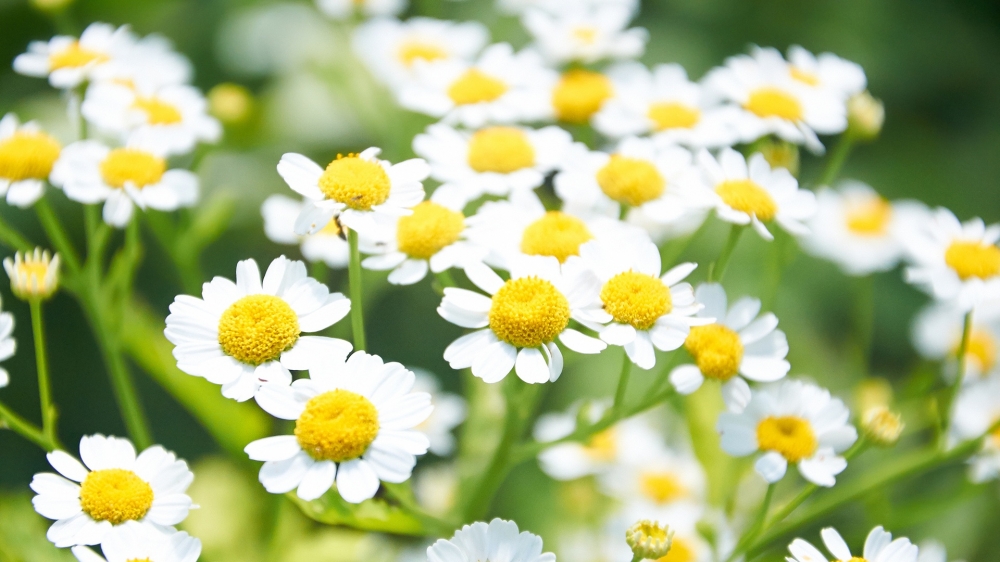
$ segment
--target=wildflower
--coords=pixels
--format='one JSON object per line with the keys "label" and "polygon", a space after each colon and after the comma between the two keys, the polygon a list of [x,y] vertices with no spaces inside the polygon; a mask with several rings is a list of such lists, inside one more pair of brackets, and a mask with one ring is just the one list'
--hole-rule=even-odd
{"label": "wildflower", "polygon": [[625,29],[632,17],[632,10],[626,5],[609,3],[591,8],[583,6],[576,8],[570,7],[554,15],[539,9],[530,9],[525,12],[521,22],[534,39],[534,44],[550,63],[557,64],[572,62],[592,63],[604,59],[632,59],[642,55],[649,37],[648,32],[642,28]]}
{"label": "wildflower", "polygon": [[599,72],[577,68],[564,71],[558,81],[553,85],[551,99],[554,117],[560,121],[575,124],[586,124],[604,106],[605,102],[613,97],[617,87],[611,77]]}
{"label": "wildflower", "polygon": [[427,559],[431,562],[477,562],[489,560],[502,560],[506,562],[555,562],[556,558],[553,553],[542,553],[542,538],[526,531],[520,532],[515,522],[496,518],[489,523],[479,522],[463,526],[450,540],[440,539],[427,549]]}
{"label": "wildflower", "polygon": [[[993,377],[964,386],[961,390],[955,402],[950,439],[952,443],[961,442],[980,437],[1000,420],[1000,379]],[[1000,429],[987,436],[980,451],[970,459],[969,477],[973,482],[980,483],[1000,477]]]}
{"label": "wildflower", "polygon": [[878,446],[887,447],[894,445],[899,439],[904,427],[900,414],[892,411],[886,407],[882,406],[869,409],[863,412],[861,426],[866,437]]}
{"label": "wildflower", "polygon": [[52,255],[46,250],[36,247],[33,252],[28,253],[16,252],[13,260],[9,257],[4,259],[3,264],[11,283],[12,292],[19,298],[23,300],[42,300],[50,298],[58,288],[60,259],[58,254]]}
{"label": "wildflower", "polygon": [[8,204],[24,208],[29,207],[43,195],[45,183],[61,153],[61,146],[58,141],[46,133],[33,121],[20,126],[17,116],[9,112],[0,121],[0,195],[4,195]]}
{"label": "wildflower", "polygon": [[[703,468],[690,450],[664,447],[662,435],[656,435],[653,446],[624,432],[618,442],[621,450],[613,465],[598,476],[602,490],[634,507],[637,514],[648,516],[652,513],[664,513],[699,506],[706,496],[706,476]],[[681,521],[677,518],[670,518],[676,524]]]}
{"label": "wildflower", "polygon": [[[797,44],[788,49],[787,66],[792,79],[809,87],[829,91],[843,99],[847,99],[864,91],[867,84],[866,76],[861,66],[829,52],[815,55]],[[765,48],[755,48],[755,56],[771,58],[776,66],[783,59],[777,49]]]}
{"label": "wildflower", "polygon": [[208,110],[211,115],[228,125],[235,125],[243,123],[249,118],[253,108],[254,102],[252,95],[245,87],[234,83],[223,83],[215,86],[208,93]]}
{"label": "wildflower", "polygon": [[106,63],[96,68],[91,77],[91,82],[113,83],[129,87],[141,84],[145,88],[156,90],[163,87],[182,85],[190,83],[193,73],[192,63],[185,56],[175,51],[170,40],[157,34],[153,34],[138,38],[131,42],[127,48],[120,51]]}
{"label": "wildflower", "polygon": [[126,26],[118,27],[103,23],[93,23],[87,27],[78,39],[68,36],[55,36],[47,42],[35,41],[30,43],[27,52],[17,56],[14,61],[13,68],[19,74],[37,77],[48,77],[50,83],[54,88],[65,89],[74,88],[91,79],[96,71],[109,62],[129,49],[135,40],[132,34]]}
{"label": "wildflower", "polygon": [[626,542],[636,557],[644,559],[659,559],[666,556],[671,548],[674,533],[669,526],[648,520],[640,520],[626,531]]}
{"label": "wildflower", "polygon": [[349,265],[349,247],[344,229],[336,216],[330,220],[325,227],[312,234],[301,236],[295,233],[293,225],[307,203],[282,195],[276,194],[268,197],[262,205],[261,211],[264,221],[264,230],[267,237],[273,242],[280,244],[299,244],[303,256],[310,262],[322,261],[331,268],[344,269]]}
{"label": "wildflower", "polygon": [[316,0],[317,7],[322,13],[331,18],[339,20],[348,19],[356,13],[366,17],[387,16],[397,15],[407,7],[407,0]]}
{"label": "wildflower", "polygon": [[[917,314],[913,321],[911,332],[911,341],[917,352],[925,358],[944,362],[943,373],[947,382],[953,382],[957,375],[958,357],[964,326],[964,311],[951,302],[935,302],[928,305]],[[971,331],[964,359],[964,384],[986,379],[1000,374],[1000,365],[998,358],[1000,347],[1000,303],[991,300],[982,303],[973,310]]]}
{"label": "wildflower", "polygon": [[877,138],[883,126],[885,117],[884,105],[881,100],[876,99],[869,92],[865,91],[852,96],[847,102],[848,118],[848,127],[847,134],[855,139],[869,142]]}
{"label": "wildflower", "polygon": [[74,546],[72,552],[80,562],[127,562],[138,561],[161,562],[196,562],[201,552],[201,541],[185,532],[166,533],[129,520],[108,537],[101,546],[103,557],[86,546]]}
{"label": "wildflower", "polygon": [[451,431],[465,420],[467,411],[465,400],[461,396],[440,390],[436,377],[428,372],[421,369],[413,369],[416,376],[413,390],[417,392],[425,392],[429,394],[434,405],[434,409],[426,419],[415,428],[427,436],[430,444],[428,450],[438,456],[449,456],[454,450],[456,441]]}
{"label": "wildflower", "polygon": [[[917,562],[918,548],[906,538],[898,538],[892,541],[892,535],[879,526],[871,531],[866,539],[862,557],[853,557],[846,543],[836,530],[830,527],[822,529],[821,533],[825,546],[836,559],[844,561],[859,560],[870,562]],[[792,562],[812,562],[827,561],[826,557],[813,545],[802,539],[795,539],[788,547],[789,551],[793,556],[788,559]]]}

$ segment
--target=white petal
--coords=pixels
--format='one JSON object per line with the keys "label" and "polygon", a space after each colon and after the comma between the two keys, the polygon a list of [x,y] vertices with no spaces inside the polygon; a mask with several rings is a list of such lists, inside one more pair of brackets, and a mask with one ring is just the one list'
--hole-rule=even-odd
{"label": "white petal", "polygon": [[588,336],[574,329],[565,329],[559,336],[559,341],[568,348],[579,353],[588,354],[596,354],[606,349],[607,344],[599,339]]}
{"label": "white petal", "polygon": [[359,503],[373,497],[379,488],[379,480],[377,474],[368,462],[361,459],[356,459],[340,464],[336,480],[337,488],[342,498],[349,503]]}
{"label": "white petal", "polygon": [[722,395],[725,403],[730,412],[742,412],[751,399],[751,389],[745,380],[739,377],[734,377],[722,386]]}
{"label": "white petal", "polygon": [[297,494],[301,499],[309,501],[319,498],[328,490],[332,487],[336,476],[337,466],[333,461],[316,461],[307,470],[303,476],[302,480],[297,489]]}
{"label": "white petal", "polygon": [[688,395],[698,390],[704,381],[704,377],[698,367],[694,365],[687,364],[676,367],[671,372],[669,378],[670,382],[681,395]]}
{"label": "white petal", "polygon": [[821,530],[821,536],[827,549],[838,559],[851,560],[852,556],[850,549],[842,537],[835,529],[829,527]]}
{"label": "white petal", "polygon": [[70,480],[77,482],[81,482],[87,477],[88,471],[79,461],[64,451],[56,451],[47,454],[46,458],[55,470]]}
{"label": "white petal", "polygon": [[244,450],[251,460],[262,461],[280,461],[288,459],[300,452],[301,448],[298,443],[297,438],[293,435],[281,435],[256,440],[247,445]]}
{"label": "white petal", "polygon": [[787,462],[783,456],[777,452],[771,451],[761,456],[755,463],[755,471],[759,474],[769,483],[775,483],[782,479],[786,472],[787,468]]}
{"label": "white petal", "polygon": [[525,382],[530,384],[547,382],[550,377],[549,368],[541,351],[535,348],[524,348],[518,352],[515,364],[515,371],[519,378]]}

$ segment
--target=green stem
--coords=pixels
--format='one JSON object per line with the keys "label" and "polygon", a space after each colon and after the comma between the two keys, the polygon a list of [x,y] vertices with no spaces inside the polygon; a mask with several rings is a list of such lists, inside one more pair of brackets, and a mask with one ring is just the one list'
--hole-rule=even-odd
{"label": "green stem", "polygon": [[59,220],[56,216],[46,197],[42,196],[34,205],[35,210],[41,224],[47,235],[61,256],[69,271],[75,273],[80,270],[80,258],[75,248],[70,241]]}
{"label": "green stem", "polygon": [[628,355],[623,348],[623,362],[612,410],[616,416],[620,416],[624,403],[631,371],[632,362]]}
{"label": "green stem", "polygon": [[11,227],[0,217],[0,243],[7,246],[12,249],[24,252],[29,251],[35,247],[22,235],[18,231]]}
{"label": "green stem", "polygon": [[854,139],[851,135],[843,134],[830,154],[825,168],[816,186],[830,186],[837,177],[851,151],[854,144]]}
{"label": "green stem", "polygon": [[698,228],[690,234],[682,238],[673,239],[661,244],[660,249],[660,254],[662,266],[664,270],[668,269],[673,266],[689,247],[695,239],[699,238],[709,226],[712,222],[706,217]]}
{"label": "green stem", "polygon": [[728,237],[716,261],[711,264],[708,273],[708,282],[721,282],[726,270],[727,266],[742,233],[746,226],[745,225],[733,224]]}
{"label": "green stem", "polygon": [[449,270],[445,270],[435,274],[435,278],[442,288],[456,287],[457,285],[454,279]]}
{"label": "green stem", "polygon": [[33,298],[29,302],[32,323],[35,352],[43,434],[48,442],[53,443],[57,441],[57,431],[56,426],[57,412],[52,399],[51,385],[46,352],[41,299]]}
{"label": "green stem", "polygon": [[309,273],[312,278],[326,285],[328,276],[328,265],[322,260],[313,261],[309,266]]}
{"label": "green stem", "polygon": [[633,556],[631,562],[639,562],[644,559],[643,558],[641,555],[637,554],[633,554]]}
{"label": "green stem", "polygon": [[946,446],[947,438],[950,431],[955,405],[963,383],[967,362],[966,357],[972,330],[972,319],[973,311],[971,310],[966,313],[964,319],[961,340],[957,353],[957,372],[954,380],[949,390],[946,403],[942,409],[944,416],[941,424],[943,429],[939,445],[943,448]]}
{"label": "green stem", "polygon": [[773,482],[768,485],[766,492],[757,514],[752,524],[748,527],[746,532],[739,540],[735,548],[727,559],[727,562],[732,562],[744,552],[746,548],[759,534],[762,530],[765,522],[767,513],[771,504],[777,483]]}
{"label": "green stem", "polygon": [[58,442],[48,439],[43,431],[15,413],[2,403],[0,403],[0,427],[6,427],[47,451],[51,452],[59,448]]}
{"label": "green stem", "polygon": [[351,317],[354,345],[355,350],[364,350],[366,346],[362,305],[362,276],[360,256],[358,245],[358,233],[351,228],[348,232],[348,239],[350,251],[349,270],[349,287],[351,303]]}

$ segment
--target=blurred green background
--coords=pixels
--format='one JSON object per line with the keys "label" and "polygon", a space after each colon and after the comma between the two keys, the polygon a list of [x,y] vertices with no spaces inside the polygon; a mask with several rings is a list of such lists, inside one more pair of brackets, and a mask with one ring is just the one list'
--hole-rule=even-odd
{"label": "blurred green background", "polygon": [[[968,0],[645,0],[636,22],[652,33],[644,63],[680,62],[694,78],[753,43],[780,49],[797,43],[815,52],[832,51],[864,66],[872,93],[885,101],[887,120],[879,142],[857,148],[842,174],[865,181],[890,198],[912,198],[952,208],[962,220],[977,215],[992,223],[1000,218],[1000,2]],[[233,277],[236,260],[252,257],[263,265],[282,253],[298,257],[298,248],[273,245],[263,236],[259,205],[269,193],[292,194],[274,170],[281,153],[298,150],[325,162],[334,154],[379,145],[391,161],[411,156],[409,142],[430,120],[400,110],[351,55],[345,26],[325,21],[307,2],[212,0],[77,0],[68,11],[77,29],[94,20],[131,25],[138,34],[162,33],[195,63],[195,84],[205,90],[224,81],[246,85],[258,100],[251,121],[227,130],[226,139],[205,158],[199,169],[205,194],[228,193],[238,206],[230,229],[202,258],[205,274]],[[794,252],[779,286],[774,286],[767,264],[774,250],[750,235],[739,246],[727,282],[731,294],[755,294],[773,305],[790,340],[793,374],[811,376],[847,399],[862,374],[852,333],[856,310],[869,308],[855,298],[865,288],[827,264]],[[838,514],[834,520],[856,542],[875,524],[945,541],[955,556],[981,562],[1000,560],[1000,544],[994,538],[1000,505],[996,486],[971,487],[954,468],[906,485]],[[61,409],[60,438],[73,450],[82,433],[124,434],[95,344],[75,302],[62,294],[46,306],[55,398]],[[446,389],[459,390],[460,380],[441,358],[443,349],[461,330],[436,316],[437,297],[426,281],[417,286],[380,291],[366,311],[371,352],[437,373]],[[922,394],[934,383],[934,368],[919,361],[907,340],[911,317],[927,299],[902,283],[898,270],[876,277],[872,373],[892,380],[899,399],[919,406]],[[34,118],[68,140],[63,101],[43,80],[14,75],[9,62],[32,40],[45,40],[57,31],[54,23],[23,0],[0,0],[0,114],[15,110],[23,120]],[[27,485],[33,473],[49,468],[41,451],[7,431],[0,431],[0,559],[46,560],[57,555],[43,543],[44,522],[29,515]],[[135,370],[157,441],[194,463],[218,452],[210,437],[166,392]],[[548,507],[567,495],[529,463],[514,473],[495,511],[548,538],[556,524]],[[2,286],[3,308],[16,314],[18,354],[5,363],[13,381],[0,398],[30,419],[38,418],[28,308]],[[617,374],[618,350],[610,351],[582,367],[570,357],[566,375],[548,391],[545,408],[562,408],[578,397],[609,395]],[[484,21],[497,39],[523,45],[528,39],[514,18],[497,16],[489,0],[415,1],[408,13]],[[197,477],[230,485],[206,490],[247,502],[239,517],[267,529],[267,497],[245,472],[211,460]],[[138,286],[144,298],[161,314],[181,288],[162,251],[149,239]],[[323,547],[328,535],[295,544],[309,560],[383,558],[387,551],[363,542],[349,556]],[[725,234],[721,227],[710,229],[685,252],[685,259],[712,260]],[[31,214],[3,205],[0,213],[36,241],[44,240]],[[255,560],[264,555],[252,540],[221,554],[206,552],[209,560]],[[72,226],[79,227],[79,209],[55,193],[57,208]],[[818,159],[804,155],[802,180],[818,175]],[[876,453],[848,471],[859,471],[892,455]],[[327,283],[346,291],[344,272],[329,272]],[[311,528],[300,520],[291,535]],[[245,477],[245,488],[232,488]]]}

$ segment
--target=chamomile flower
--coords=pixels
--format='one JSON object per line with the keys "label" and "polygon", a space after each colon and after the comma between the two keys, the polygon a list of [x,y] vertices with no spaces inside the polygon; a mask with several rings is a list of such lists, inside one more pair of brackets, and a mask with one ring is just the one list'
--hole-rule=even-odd
{"label": "chamomile flower", "polygon": [[606,4],[594,7],[567,8],[555,16],[540,9],[528,9],[521,21],[534,40],[534,44],[550,63],[559,65],[570,62],[592,63],[604,59],[632,59],[642,55],[649,37],[648,32],[642,28],[626,29],[632,17],[632,11],[628,6],[617,4]]}
{"label": "chamomile flower", "polygon": [[316,0],[317,7],[322,13],[331,18],[339,20],[347,19],[356,14],[367,17],[392,16],[399,14],[407,7],[407,0]]}
{"label": "chamomile flower", "polygon": [[[845,541],[836,530],[830,527],[824,528],[821,532],[822,539],[828,551],[838,560],[846,561],[857,560],[862,560],[866,562],[916,562],[918,555],[918,547],[912,544],[909,539],[903,537],[893,540],[891,534],[879,526],[873,529],[866,538],[862,556],[858,557],[853,556]],[[810,543],[797,537],[788,547],[792,557],[788,558],[789,562],[827,562],[827,557]]]}
{"label": "chamomile flower", "polygon": [[[657,507],[644,502],[632,502],[624,506],[614,519],[617,543],[614,548],[616,555],[613,559],[624,562],[632,553],[627,543],[621,540],[622,529],[637,521],[649,520],[669,523],[669,529],[673,534],[669,551],[666,555],[658,559],[667,562],[708,562],[725,558],[725,553],[716,557],[711,545],[699,531],[699,521],[705,518],[706,512],[704,504],[688,502],[674,505]],[[716,529],[714,525],[712,529],[716,533],[716,540],[721,542],[728,538],[721,533],[727,529]],[[727,546],[720,543],[719,548],[720,552]],[[707,518],[704,524],[708,524]]]}
{"label": "chamomile flower", "polygon": [[54,88],[67,89],[74,88],[91,79],[96,71],[131,48],[135,38],[126,26],[118,27],[103,23],[93,23],[87,27],[78,39],[68,36],[55,36],[47,42],[35,41],[30,43],[27,52],[17,56],[14,61],[13,68],[19,74],[37,77],[48,77],[50,83]]}
{"label": "chamomile flower", "polygon": [[[793,79],[810,87],[824,89],[833,92],[845,100],[850,97],[864,91],[867,85],[866,76],[861,66],[829,52],[815,55],[797,44],[788,49],[788,61],[789,73]],[[780,59],[782,55],[773,49],[760,49],[762,54]]]}
{"label": "chamomile flower", "polygon": [[948,562],[947,550],[942,543],[934,539],[925,539],[918,544],[919,552],[917,562]]}
{"label": "chamomile flower", "polygon": [[166,86],[186,84],[190,82],[193,72],[191,62],[183,55],[175,51],[170,40],[162,36],[153,34],[138,39],[129,47],[95,70],[93,74],[93,82],[112,82],[125,85],[134,84],[142,84],[155,88]]}
{"label": "chamomile flower", "polygon": [[[950,302],[935,302],[928,305],[917,314],[912,324],[911,339],[914,347],[921,356],[938,361],[945,361],[944,374],[951,382],[957,374],[957,357],[964,327],[965,312]],[[999,375],[998,354],[1000,350],[1000,308],[996,302],[986,302],[973,309],[971,330],[965,358],[964,384]]]}
{"label": "chamomile flower", "polygon": [[826,389],[796,380],[786,380],[755,391],[744,409],[739,412],[728,411],[720,414],[717,425],[721,438],[722,449],[731,455],[740,457],[759,452],[763,453],[755,463],[755,470],[769,483],[775,483],[783,477],[789,464],[797,464],[799,471],[805,479],[819,486],[830,487],[835,484],[835,476],[846,468],[848,462],[839,454],[851,446],[857,439],[857,430],[848,423],[850,413],[842,401],[832,397]]}
{"label": "chamomile flower", "polygon": [[432,62],[446,60],[471,61],[489,41],[489,31],[479,22],[455,22],[422,17],[415,17],[405,21],[389,18],[377,18],[361,24],[354,33],[352,43],[355,51],[373,73],[392,88],[397,89],[417,76],[414,71],[419,61]]}
{"label": "chamomile flower", "polygon": [[601,72],[580,68],[572,68],[563,72],[557,81],[552,85],[551,100],[553,117],[558,121],[574,124],[585,124],[590,122],[592,117],[602,109],[608,100],[614,97],[619,90],[619,86],[613,76]]}
{"label": "chamomile flower", "polygon": [[85,546],[72,547],[72,552],[79,562],[132,562],[136,561],[151,562],[196,562],[201,552],[201,541],[185,532],[175,532],[166,534],[159,530],[128,520],[107,537],[101,546],[102,556]]}
{"label": "chamomile flower", "polygon": [[58,547],[101,544],[127,521],[136,521],[161,532],[185,519],[192,506],[191,498],[185,493],[194,476],[185,462],[156,444],[137,455],[130,440],[97,434],[83,437],[80,442],[80,454],[83,464],[64,451],[54,451],[47,455],[48,461],[59,474],[47,473],[35,474],[30,488],[37,493],[33,501],[36,512],[56,522],[47,531],[47,538]]}
{"label": "chamomile flower", "polygon": [[222,395],[242,402],[251,398],[263,382],[287,386],[292,380],[290,370],[307,370],[329,361],[343,360],[353,346],[344,340],[307,334],[323,330],[347,315],[350,310],[350,301],[340,293],[330,293],[325,285],[307,276],[304,262],[289,260],[282,255],[271,263],[262,281],[256,262],[252,258],[238,263],[236,283],[219,276],[203,286],[202,299],[186,295],[178,295],[170,307],[165,335],[176,346],[173,352],[180,370],[222,386]]}
{"label": "chamomile flower", "polygon": [[58,288],[60,259],[59,254],[52,255],[49,251],[37,247],[31,252],[16,252],[13,258],[8,257],[3,260],[3,266],[10,280],[12,292],[19,298],[28,301],[49,299]]}
{"label": "chamomile flower", "polygon": [[409,479],[418,455],[426,454],[429,444],[427,437],[414,428],[428,417],[432,410],[430,394],[412,391],[415,375],[398,363],[385,363],[377,356],[358,351],[345,361],[326,359],[311,369],[309,378],[295,381],[292,385],[265,384],[256,399],[264,410],[278,418],[295,422],[294,434],[270,437],[251,442],[244,450],[252,460],[265,461],[258,477],[269,493],[281,494],[296,490],[298,497],[307,501],[319,498],[336,483],[337,492],[348,503],[359,503],[374,496],[382,482],[400,483]]}
{"label": "chamomile flower", "polygon": [[[16,350],[16,342],[12,335],[14,327],[14,316],[9,312],[0,312],[0,361],[4,361],[13,356]],[[8,371],[4,368],[0,366],[0,389],[8,386],[10,379]]]}
{"label": "chamomile flower", "polygon": [[962,310],[969,310],[984,300],[1000,297],[1000,248],[996,245],[1000,236],[1000,224],[987,227],[979,217],[961,224],[952,212],[944,208],[938,208],[933,213],[931,219],[910,234],[904,242],[913,265],[906,270],[906,280],[929,292],[936,300],[954,300]]}
{"label": "chamomile flower", "polygon": [[[1000,420],[1000,378],[993,377],[965,385],[960,392],[955,403],[950,439],[951,443],[958,443],[981,437]],[[974,482],[983,482],[1000,477],[1000,428],[987,436],[980,451],[970,459],[969,477]]]}
{"label": "chamomile flower", "polygon": [[425,160],[411,159],[394,165],[377,157],[382,149],[371,147],[357,155],[339,156],[329,163],[325,169],[301,154],[285,153],[277,166],[278,172],[291,188],[307,199],[294,225],[294,232],[300,235],[313,234],[323,229],[336,215],[343,226],[369,236],[376,227],[375,216],[397,217],[412,214],[412,208],[425,198],[422,181],[427,178],[429,170]]}
{"label": "chamomile flower", "polygon": [[709,187],[705,197],[707,201],[713,201],[716,214],[721,220],[735,224],[744,225],[750,224],[765,240],[772,240],[773,236],[764,224],[773,221],[793,235],[807,235],[810,231],[803,223],[816,213],[816,199],[812,192],[800,188],[796,179],[784,168],[772,168],[761,154],[755,153],[748,161],[741,154],[730,148],[724,148],[717,158],[704,149],[697,156],[697,161],[703,172],[703,184]]}
{"label": "chamomile flower", "polygon": [[563,275],[558,259],[541,256],[525,256],[512,262],[509,280],[505,281],[491,269],[482,263],[469,265],[464,270],[472,282],[490,296],[459,288],[446,288],[438,313],[449,322],[475,331],[457,339],[445,349],[444,357],[453,369],[471,368],[473,374],[489,383],[500,382],[513,368],[522,380],[528,383],[542,383],[556,380],[562,372],[563,362],[562,353],[555,342],[557,338],[568,348],[583,354],[597,354],[606,347],[606,343],[569,327],[569,320],[575,311],[591,302],[600,284],[589,271]]}
{"label": "chamomile flower", "polygon": [[113,149],[96,140],[83,140],[67,146],[53,168],[51,180],[54,185],[63,189],[69,199],[86,204],[104,203],[103,218],[106,223],[117,228],[124,228],[131,220],[136,206],[143,210],[149,208],[161,211],[170,211],[194,205],[198,200],[199,182],[197,175],[187,170],[167,169],[169,150],[162,137],[154,134],[136,132],[130,136],[125,146]]}
{"label": "chamomile flower", "polygon": [[311,262],[322,261],[332,268],[343,269],[349,265],[349,248],[342,226],[337,218],[331,219],[326,226],[314,233],[302,236],[295,233],[294,228],[295,221],[307,203],[277,194],[267,197],[260,210],[264,220],[264,231],[269,240],[281,244],[298,244],[305,259]]}
{"label": "chamomile flower", "polygon": [[0,121],[0,196],[5,196],[8,204],[24,208],[30,206],[42,196],[45,183],[61,153],[61,143],[46,133],[34,121],[20,125],[17,116],[9,112]]}
{"label": "chamomile flower", "polygon": [[556,558],[553,553],[542,553],[543,544],[540,537],[526,531],[520,532],[516,523],[496,518],[489,523],[479,522],[463,526],[450,540],[440,539],[427,549],[427,558],[429,562],[477,562],[484,561],[521,562],[555,562]]}
{"label": "chamomile flower", "polygon": [[434,409],[427,419],[419,424],[416,429],[427,435],[430,444],[429,451],[437,456],[446,456],[451,454],[455,447],[455,439],[451,431],[465,420],[467,411],[465,400],[460,396],[440,390],[437,379],[430,373],[421,369],[413,369],[416,376],[413,391],[430,393]]}
{"label": "chamomile flower", "polygon": [[408,109],[439,118],[446,124],[478,128],[491,123],[504,124],[535,121],[545,117],[551,110],[548,97],[550,86],[556,79],[555,73],[544,66],[540,57],[534,50],[524,50],[516,54],[508,43],[488,46],[475,62],[466,62],[453,59],[418,63],[413,67],[417,77],[399,92],[399,103]]}
{"label": "chamomile flower", "polygon": [[563,129],[553,126],[536,129],[508,126],[491,126],[472,132],[459,131],[445,124],[434,124],[413,139],[414,152],[427,159],[431,169],[431,177],[461,190],[467,200],[473,200],[484,194],[505,196],[513,192],[530,190],[543,184],[546,174],[558,166],[572,143],[572,136]]}
{"label": "chamomile flower", "polygon": [[559,15],[569,10],[573,10],[585,7],[594,8],[609,5],[622,6],[628,8],[633,14],[639,9],[639,0],[496,0],[497,9],[503,12],[518,15],[532,9],[540,9],[550,14]]}
{"label": "chamomile flower", "polygon": [[727,296],[721,284],[707,283],[699,286],[695,293],[695,300],[704,307],[696,314],[701,318],[715,318],[714,323],[693,327],[683,344],[696,363],[678,366],[670,373],[670,380],[680,393],[689,394],[698,389],[707,377],[723,383],[723,395],[730,408],[739,410],[750,398],[750,390],[745,378],[757,382],[771,382],[784,378],[791,366],[785,359],[788,352],[788,345],[785,333],[777,329],[778,319],[772,312],[759,315],[761,303],[758,299],[743,297],[727,308]]}

